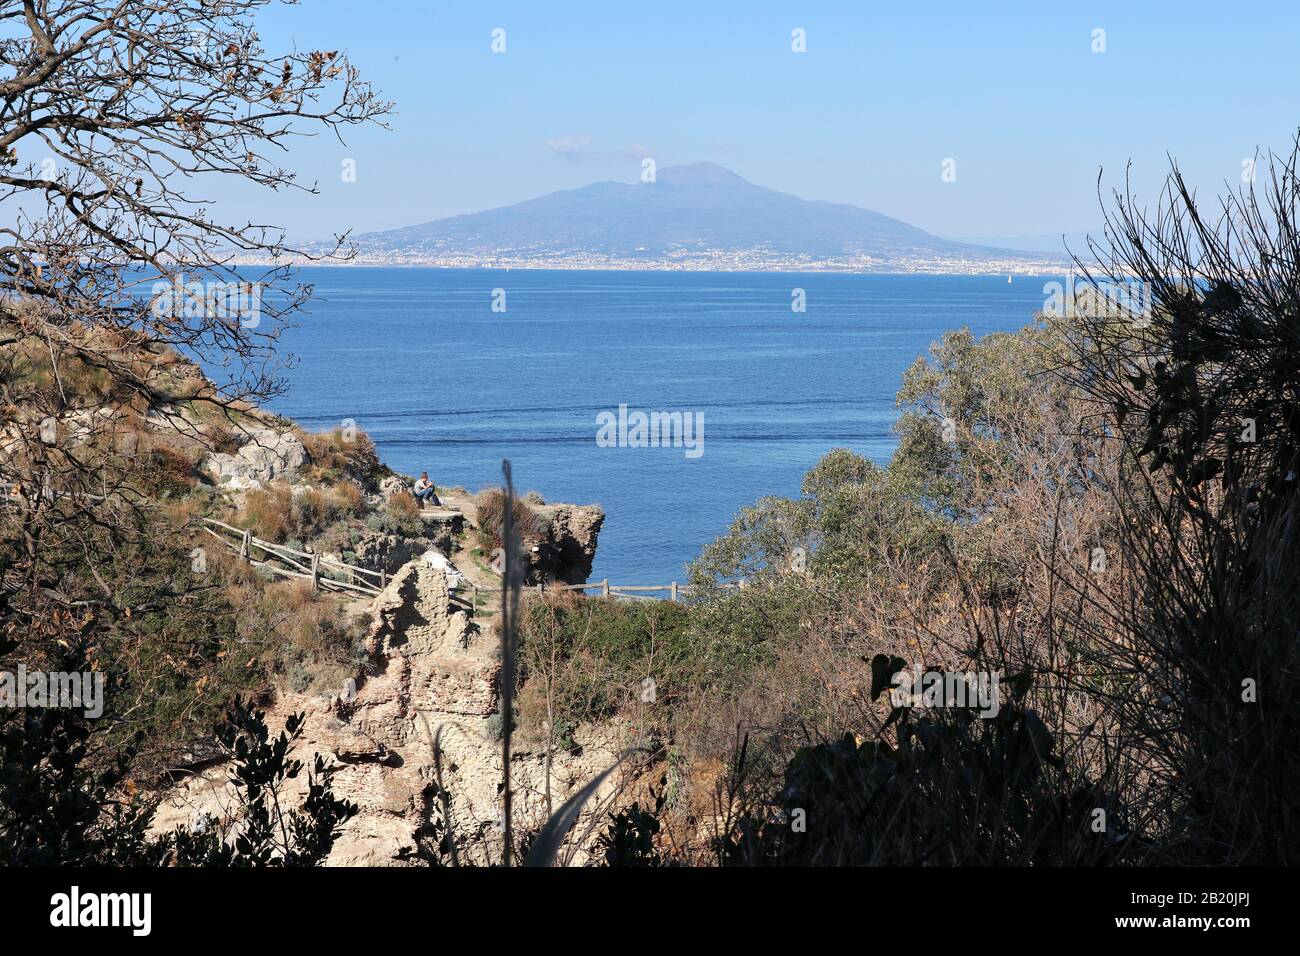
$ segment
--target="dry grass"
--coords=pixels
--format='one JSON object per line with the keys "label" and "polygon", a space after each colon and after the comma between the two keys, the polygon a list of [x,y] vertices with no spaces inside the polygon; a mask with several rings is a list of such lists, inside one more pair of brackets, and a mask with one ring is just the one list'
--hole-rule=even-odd
{"label": "dry grass", "polygon": [[[481,490],[475,497],[475,504],[478,517],[478,533],[481,547],[487,552],[503,547],[502,531],[506,496],[504,490],[498,487]],[[524,500],[516,498],[513,505],[514,526],[526,550],[530,543],[544,537],[546,523]]]}
{"label": "dry grass", "polygon": [[387,511],[397,519],[407,519],[418,518],[421,511],[420,504],[409,491],[402,489],[391,496],[385,506]]}
{"label": "dry grass", "polygon": [[338,692],[348,677],[355,677],[362,655],[360,648],[367,618],[346,618],[336,599],[314,593],[308,583],[300,581],[266,581],[254,573],[228,583],[227,592],[233,611],[237,636],[240,642],[258,649],[258,658],[281,689],[299,693],[310,691],[328,693]]}
{"label": "dry grass", "polygon": [[238,526],[249,528],[255,536],[277,543],[284,543],[291,540],[307,543],[341,520],[361,515],[366,511],[364,497],[356,484],[346,481],[325,490],[309,487],[294,492],[287,484],[275,483],[265,489],[249,491],[234,521]]}

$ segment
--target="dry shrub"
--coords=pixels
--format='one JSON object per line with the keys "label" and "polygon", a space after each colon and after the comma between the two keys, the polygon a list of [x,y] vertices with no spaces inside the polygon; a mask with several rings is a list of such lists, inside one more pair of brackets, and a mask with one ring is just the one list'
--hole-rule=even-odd
{"label": "dry shrub", "polygon": [[[486,552],[504,547],[503,526],[505,503],[505,491],[500,488],[489,488],[481,491],[474,497],[478,519],[478,532],[481,545]],[[522,543],[534,542],[545,536],[546,523],[523,499],[515,498],[513,512],[514,527]]]}
{"label": "dry shrub", "polygon": [[343,485],[323,491],[309,487],[299,488],[296,493],[286,484],[274,483],[265,489],[248,491],[235,521],[238,526],[249,528],[256,537],[277,543],[284,543],[290,540],[306,542],[318,536],[333,524],[347,516],[364,510],[364,500],[354,485]]}
{"label": "dry shrub", "polygon": [[357,484],[349,480],[343,480],[328,490],[333,510],[346,515],[363,515],[367,509],[364,492]]}
{"label": "dry shrub", "polygon": [[294,524],[292,495],[289,487],[281,483],[275,483],[264,489],[255,489],[247,492],[235,523],[252,531],[254,536],[277,543],[282,543],[289,538]]}
{"label": "dry shrub", "polygon": [[327,431],[300,435],[312,463],[309,478],[317,482],[333,482],[345,479],[355,482],[366,492],[376,491],[378,478],[383,468],[378,458],[373,441],[367,434],[359,430],[334,429]]}
{"label": "dry shrub", "polygon": [[199,484],[199,476],[195,466],[194,455],[164,444],[157,444],[152,449],[138,456],[136,473],[148,493],[155,496],[175,498],[182,497]]}
{"label": "dry shrub", "polygon": [[[933,553],[902,560],[850,548],[836,568],[871,564],[871,576],[810,581],[821,607],[801,606],[802,623],[762,637],[775,651],[741,691],[717,708],[750,734],[734,751],[712,815],[721,863],[989,865],[1097,864],[1286,865],[1300,859],[1297,665],[1300,563],[1300,439],[1294,305],[1300,280],[1293,251],[1300,187],[1295,155],[1274,172],[1261,208],[1253,191],[1239,192],[1206,218],[1176,172],[1154,214],[1125,195],[1110,225],[1111,261],[1082,266],[1113,289],[1137,279],[1153,291],[1149,318],[1081,302],[1071,322],[1040,325],[1055,352],[1024,351],[1034,333],[980,343],[955,332],[904,379],[903,441],[888,474],[944,521]],[[883,695],[889,675],[915,662],[928,669],[1002,674],[1000,709],[991,717],[957,706],[893,707]],[[843,541],[871,541],[876,528],[847,494],[835,493],[787,514],[813,513],[821,523],[811,568],[844,528]],[[734,617],[759,630],[784,607],[772,575],[759,573],[743,594],[724,598]],[[749,522],[712,556],[724,572],[761,553],[763,522]],[[788,823],[795,810],[807,816],[806,834],[797,836]],[[899,521],[880,538],[900,552]]]}
{"label": "dry shrub", "polygon": [[[1117,832],[1127,817],[1105,738],[1116,722],[1096,700],[1081,699],[1067,678],[1087,665],[1069,614],[1123,588],[1114,535],[1118,512],[1107,491],[1117,479],[1117,452],[1084,426],[1091,408],[1057,382],[1033,373],[1057,331],[1042,323],[1022,333],[978,341],[952,332],[904,378],[900,449],[887,469],[877,469],[845,452],[832,452],[805,478],[802,500],[768,499],[742,513],[729,536],[705,550],[693,579],[747,580],[745,589],[703,590],[694,596],[701,651],[717,646],[728,660],[743,661],[740,680],[707,688],[676,721],[691,768],[721,759],[734,773],[688,778],[686,800],[696,805],[711,786],[723,863],[1066,864],[1116,860],[1126,848],[1074,825],[1091,810],[1106,809]],[[923,671],[1032,674],[1017,696],[1003,683],[1001,718],[970,720],[970,712],[949,707],[906,712],[891,707],[879,684],[881,668],[910,671],[915,665]],[[807,811],[809,840],[789,839],[789,811]],[[1091,572],[1092,548],[1110,550],[1111,573]],[[807,549],[807,573],[791,571],[789,554],[795,546]]]}
{"label": "dry shrub", "polygon": [[299,541],[307,541],[333,521],[337,512],[335,503],[332,497],[312,487],[299,489],[292,497],[291,515],[293,536]]}
{"label": "dry shrub", "polygon": [[225,422],[217,422],[205,427],[205,440],[210,450],[214,453],[233,454],[237,452],[242,445],[242,433]]}
{"label": "dry shrub", "polygon": [[236,633],[241,642],[261,649],[260,659],[283,689],[301,693],[309,690],[329,692],[339,690],[347,678],[355,675],[362,656],[361,643],[366,621],[364,615],[346,619],[336,599],[313,592],[308,582],[289,580],[268,582],[256,574],[228,583],[227,593],[234,610]]}
{"label": "dry shrub", "polygon": [[412,494],[404,489],[400,489],[389,498],[385,508],[389,514],[398,519],[418,518],[421,510],[420,505]]}

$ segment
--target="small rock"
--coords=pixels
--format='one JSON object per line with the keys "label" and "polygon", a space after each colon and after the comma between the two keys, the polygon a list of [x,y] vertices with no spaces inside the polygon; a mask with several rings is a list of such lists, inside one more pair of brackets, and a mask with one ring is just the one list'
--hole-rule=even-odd
{"label": "small rock", "polygon": [[263,487],[262,483],[256,479],[239,475],[229,476],[223,483],[223,487],[229,490],[242,492],[252,490],[261,490]]}

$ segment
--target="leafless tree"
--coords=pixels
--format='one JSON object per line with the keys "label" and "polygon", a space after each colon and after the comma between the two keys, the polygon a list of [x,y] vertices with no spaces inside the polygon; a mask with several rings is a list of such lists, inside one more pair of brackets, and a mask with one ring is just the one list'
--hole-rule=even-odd
{"label": "leafless tree", "polygon": [[[308,254],[287,247],[281,229],[258,222],[225,223],[215,216],[206,188],[219,176],[266,188],[314,190],[283,164],[297,138],[382,120],[390,110],[342,53],[330,49],[271,53],[260,41],[255,22],[268,0],[2,0],[0,14],[0,478],[5,482],[9,546],[0,562],[7,592],[42,584],[38,555],[58,528],[63,546],[81,541],[89,561],[95,531],[121,531],[140,457],[114,428],[122,410],[170,415],[179,399],[231,412],[280,388],[275,338],[311,291],[295,280],[290,261]],[[214,386],[195,376],[191,359],[223,370]],[[347,255],[343,235],[318,255]]]}

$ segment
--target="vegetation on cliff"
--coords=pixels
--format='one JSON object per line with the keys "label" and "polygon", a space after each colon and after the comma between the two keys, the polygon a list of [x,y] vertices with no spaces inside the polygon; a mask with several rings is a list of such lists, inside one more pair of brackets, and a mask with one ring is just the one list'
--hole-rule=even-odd
{"label": "vegetation on cliff", "polygon": [[[1300,859],[1296,620],[1300,620],[1300,230],[1298,148],[1208,218],[1175,170],[1154,212],[1117,195],[1098,262],[1079,261],[1088,294],[1012,336],[950,332],[907,372],[899,394],[898,451],[885,467],[838,448],[810,468],[798,497],[755,501],[692,565],[689,603],[624,605],[532,591],[516,616],[520,587],[589,570],[599,509],[586,511],[587,545],[555,547],[552,507],[489,490],[477,500],[480,558],[513,548],[499,662],[481,645],[454,675],[436,671],[451,607],[440,568],[410,560],[461,532],[431,525],[364,435],[343,429],[311,436],[257,408],[277,391],[275,336],[310,293],[277,268],[253,281],[230,266],[232,250],[275,258],[286,249],[265,227],[213,223],[192,184],[218,174],[277,189],[293,182],[273,158],[292,133],[382,120],[388,109],[334,50],[267,54],[253,25],[262,1],[127,3],[88,28],[80,2],[29,4],[20,37],[0,47],[11,120],[0,139],[3,197],[45,211],[33,228],[7,231],[0,262],[0,669],[101,675],[108,687],[101,715],[39,704],[0,711],[0,859],[17,863],[283,865],[322,863],[356,810],[333,794],[333,768],[293,757],[303,723],[294,713],[273,733],[256,704],[292,694],[342,700],[377,659],[366,634],[398,648],[420,628],[425,699],[441,695],[442,713],[481,717],[499,700],[501,798],[504,856],[548,861],[610,769],[596,773],[551,814],[552,758],[579,750],[584,727],[614,726],[636,758],[595,846],[605,865],[916,864],[920,865],[1291,864]],[[364,611],[212,545],[205,519],[216,517],[277,543],[321,554],[430,582],[416,625],[399,587],[386,591],[388,618],[371,632]],[[242,799],[233,818],[151,834],[157,792],[175,768],[223,760]],[[546,819],[512,831],[512,743],[543,755]],[[361,731],[339,746],[382,780],[393,752]],[[901,694],[900,677],[913,670],[965,677],[932,696]],[[23,153],[36,139],[70,161],[51,180]],[[458,796],[422,777],[406,794],[452,806]],[[516,538],[554,547],[547,566],[524,564]],[[287,807],[279,795],[310,766],[302,806]],[[387,716],[411,704],[410,687],[389,686]],[[460,611],[452,644],[478,632]],[[436,834],[422,860],[456,849]],[[1138,282],[1140,308],[1112,294]]]}

